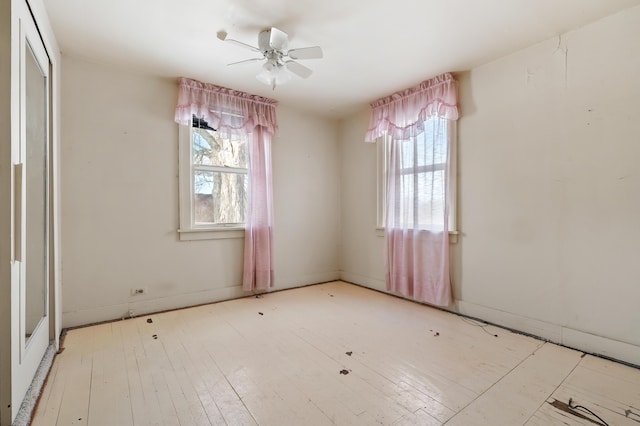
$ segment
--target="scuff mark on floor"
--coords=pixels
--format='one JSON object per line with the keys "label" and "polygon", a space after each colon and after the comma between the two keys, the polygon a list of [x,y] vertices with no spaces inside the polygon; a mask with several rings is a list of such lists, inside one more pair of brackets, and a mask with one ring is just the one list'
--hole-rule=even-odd
{"label": "scuff mark on floor", "polygon": [[567,413],[579,418],[590,422],[597,425],[604,426],[609,426],[605,423],[602,423],[578,412],[572,408],[571,408],[569,404],[558,400],[554,398],[553,402],[547,402],[552,406],[559,410]]}
{"label": "scuff mark on floor", "polygon": [[[630,409],[626,409],[625,412],[625,417],[629,418],[629,419],[634,421],[640,423],[640,414],[634,412]],[[629,417],[632,416],[636,418]]]}

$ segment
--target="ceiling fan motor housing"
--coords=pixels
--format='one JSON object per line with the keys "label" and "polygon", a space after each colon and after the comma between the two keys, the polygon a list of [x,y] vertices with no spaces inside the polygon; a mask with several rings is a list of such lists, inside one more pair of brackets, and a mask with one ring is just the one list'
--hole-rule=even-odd
{"label": "ceiling fan motor housing", "polygon": [[258,38],[258,47],[262,52],[266,52],[274,50],[284,52],[288,49],[288,35],[284,32],[276,28],[270,28],[260,31]]}

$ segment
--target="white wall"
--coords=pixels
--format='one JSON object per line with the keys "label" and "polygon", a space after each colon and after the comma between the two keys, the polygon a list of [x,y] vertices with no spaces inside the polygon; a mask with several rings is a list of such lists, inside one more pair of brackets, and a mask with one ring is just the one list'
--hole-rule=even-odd
{"label": "white wall", "polygon": [[340,126],[342,183],[341,201],[342,205],[342,236],[341,277],[347,281],[365,285],[380,290],[384,290],[385,284],[384,238],[376,230],[377,222],[377,159],[376,144],[363,142],[369,122],[369,108],[342,121]]}
{"label": "white wall", "polygon": [[279,129],[273,147],[273,171],[275,230],[275,269],[277,288],[289,288],[306,284],[330,281],[339,278],[340,210],[340,187],[339,146],[337,132],[337,123],[333,120],[314,117],[283,106],[278,106]]}
{"label": "white wall", "polygon": [[[178,91],[176,80],[136,74],[63,55],[62,155],[63,265],[63,323],[66,327],[123,317],[130,309],[139,314],[242,296],[241,283],[243,239],[178,241],[178,170],[177,125],[172,121]],[[279,106],[278,111],[280,130],[273,144],[276,288],[284,288],[339,278],[339,168],[337,164],[338,148],[335,123]],[[147,287],[148,295],[130,296],[132,287]]]}
{"label": "white wall", "polygon": [[[640,266],[637,243],[640,239],[640,85],[638,78],[640,71],[640,6],[458,75],[462,116],[459,122],[459,226],[463,236],[453,250],[456,304],[452,309],[589,351],[640,364]],[[384,275],[378,264],[382,263],[383,242],[375,238],[375,148],[362,142],[368,119],[365,112],[345,120],[341,126],[343,185],[343,278],[376,288],[383,288]]]}

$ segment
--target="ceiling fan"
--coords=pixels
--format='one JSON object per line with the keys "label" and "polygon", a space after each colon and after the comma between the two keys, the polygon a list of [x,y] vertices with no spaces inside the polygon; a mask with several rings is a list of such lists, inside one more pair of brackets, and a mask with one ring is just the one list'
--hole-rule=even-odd
{"label": "ceiling fan", "polygon": [[318,46],[289,49],[288,34],[277,28],[273,27],[260,31],[258,38],[258,48],[233,39],[227,38],[227,32],[223,30],[217,32],[217,36],[220,40],[228,42],[263,55],[261,57],[248,59],[232,63],[227,65],[234,65],[242,63],[266,60],[262,67],[262,71],[255,77],[260,81],[271,86],[274,91],[276,86],[290,81],[292,73],[302,78],[307,78],[312,74],[312,70],[294,60],[314,59],[323,58],[322,49]]}

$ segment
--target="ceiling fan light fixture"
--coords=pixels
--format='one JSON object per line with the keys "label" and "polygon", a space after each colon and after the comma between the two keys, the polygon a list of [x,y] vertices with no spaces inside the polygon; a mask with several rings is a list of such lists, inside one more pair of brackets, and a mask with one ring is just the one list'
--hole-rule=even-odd
{"label": "ceiling fan light fixture", "polygon": [[269,61],[263,65],[262,70],[256,77],[259,81],[265,84],[271,86],[274,90],[277,85],[282,85],[292,79],[291,74],[286,67],[282,64]]}

